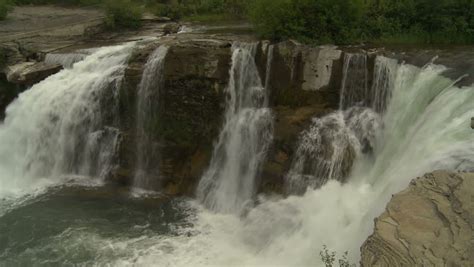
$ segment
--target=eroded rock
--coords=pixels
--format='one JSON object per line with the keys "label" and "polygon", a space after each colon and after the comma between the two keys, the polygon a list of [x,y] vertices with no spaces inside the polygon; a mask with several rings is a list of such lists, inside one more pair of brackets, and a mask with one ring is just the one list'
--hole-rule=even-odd
{"label": "eroded rock", "polygon": [[18,64],[6,67],[5,71],[7,80],[12,83],[21,84],[31,85],[44,79],[49,76],[58,72],[62,69],[62,65],[56,64],[50,65],[44,62],[23,62]]}
{"label": "eroded rock", "polygon": [[375,220],[375,231],[367,240],[361,248],[362,255],[361,266],[474,266],[474,173],[454,173],[443,171],[438,171],[426,175],[411,182],[409,188],[393,196],[384,213]]}

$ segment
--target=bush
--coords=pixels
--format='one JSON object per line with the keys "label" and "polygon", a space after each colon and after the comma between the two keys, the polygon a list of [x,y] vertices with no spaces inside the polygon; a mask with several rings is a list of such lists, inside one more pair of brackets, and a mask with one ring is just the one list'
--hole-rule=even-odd
{"label": "bush", "polygon": [[11,2],[8,0],[0,0],[0,20],[2,20],[6,19],[7,15],[11,8]]}
{"label": "bush", "polygon": [[325,43],[329,42],[344,43],[349,43],[361,38],[361,31],[359,26],[362,19],[362,15],[363,9],[362,0],[254,0],[249,5],[249,17],[256,27],[258,32],[267,38],[278,39],[295,38],[307,42],[312,42]]}
{"label": "bush", "polygon": [[470,0],[439,0],[435,1],[427,0],[418,0],[378,1],[372,0],[367,7],[368,12],[366,21],[367,23],[363,26],[367,31],[368,36],[372,39],[377,40],[389,40],[389,42],[431,43],[472,43],[474,40],[474,1]]}
{"label": "bush", "polygon": [[[323,249],[320,253],[321,260],[326,267],[335,267],[336,257],[336,252],[329,252],[326,246],[324,244]],[[339,267],[353,267],[357,266],[355,264],[351,264],[348,259],[348,252],[345,252],[342,257],[338,259]]]}
{"label": "bush", "polygon": [[15,0],[14,2],[18,5],[27,5],[31,4],[35,5],[48,4],[71,5],[94,5],[99,4],[103,1],[99,0]]}
{"label": "bush", "polygon": [[105,0],[106,20],[106,25],[110,28],[122,27],[125,28],[136,28],[140,27],[141,23],[141,19],[143,14],[143,8],[130,0]]}
{"label": "bush", "polygon": [[162,17],[168,17],[172,19],[173,20],[178,20],[189,12],[185,7],[179,5],[173,4],[169,5],[165,4],[155,4],[152,9],[154,10],[154,14],[157,16]]}
{"label": "bush", "polygon": [[171,4],[159,3],[154,5],[155,15],[168,17],[174,19],[185,17],[189,20],[196,20],[209,22],[233,19],[242,19],[246,14],[246,9],[248,0],[181,0],[178,5],[177,3]]}
{"label": "bush", "polygon": [[474,43],[474,0],[468,0],[346,0],[252,0],[249,6],[248,13],[258,32],[265,37],[275,39],[281,39],[294,38],[304,42],[347,44],[362,41],[376,41],[397,40],[401,42],[434,43]]}

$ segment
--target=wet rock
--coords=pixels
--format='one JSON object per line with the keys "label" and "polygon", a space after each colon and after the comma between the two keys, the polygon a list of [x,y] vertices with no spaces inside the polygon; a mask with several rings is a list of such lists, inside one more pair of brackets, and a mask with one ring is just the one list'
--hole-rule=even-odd
{"label": "wet rock", "polygon": [[8,82],[4,76],[0,74],[0,121],[4,119],[5,114],[5,110],[7,106],[11,103],[22,90],[21,86],[13,84]]}
{"label": "wet rock", "polygon": [[322,105],[323,106],[314,105],[295,108],[282,106],[274,108],[275,119],[274,130],[274,142],[270,147],[260,177],[260,192],[269,193],[281,193],[283,194],[287,191],[284,189],[285,183],[285,176],[288,172],[291,166],[293,157],[298,144],[300,133],[309,127],[312,118],[323,116],[332,110]]}
{"label": "wet rock", "polygon": [[303,79],[302,89],[311,91],[327,89],[329,86],[338,87],[337,83],[340,77],[337,72],[341,67],[342,51],[333,46],[323,46],[315,48],[307,48],[303,53],[302,60],[304,65],[303,68]]}
{"label": "wet rock", "polygon": [[323,46],[307,46],[294,41],[286,41],[275,45],[275,52],[272,67],[271,77],[269,86],[272,91],[271,97],[272,101],[275,106],[287,106],[300,107],[315,104],[325,104],[335,109],[338,105],[340,82],[342,75],[342,52],[335,47]]}
{"label": "wet rock", "polygon": [[374,232],[363,245],[361,249],[362,254],[361,265],[366,266],[472,266],[474,259],[474,245],[473,240],[474,232],[474,173],[454,173],[443,171],[437,171],[412,181],[409,188],[393,196],[384,213],[375,220],[375,228]]}
{"label": "wet rock", "polygon": [[50,65],[43,62],[25,62],[10,66],[5,68],[6,77],[9,82],[19,84],[31,85],[40,81],[44,79],[49,76],[58,72],[62,69],[62,66],[58,64]]}
{"label": "wet rock", "polygon": [[160,158],[158,162],[160,173],[157,184],[171,195],[187,194],[193,194],[195,185],[206,168],[209,161],[214,141],[217,137],[222,123],[225,105],[225,94],[224,90],[228,83],[231,58],[230,42],[215,39],[197,38],[190,39],[166,39],[143,48],[139,48],[132,56],[125,75],[121,104],[123,119],[122,131],[126,133],[121,148],[121,166],[133,174],[135,149],[135,100],[137,87],[140,81],[144,65],[152,51],[160,45],[168,45],[169,49],[164,62],[163,86],[155,90],[160,90],[158,100],[156,104],[158,111],[152,125],[146,126],[155,131],[152,137],[159,150]]}

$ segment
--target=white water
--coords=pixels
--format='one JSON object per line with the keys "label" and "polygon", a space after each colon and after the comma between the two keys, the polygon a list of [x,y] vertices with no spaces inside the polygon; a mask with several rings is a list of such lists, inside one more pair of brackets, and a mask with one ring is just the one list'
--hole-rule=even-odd
{"label": "white water", "polygon": [[37,84],[23,93],[7,108],[5,121],[0,126],[0,197],[12,197],[27,194],[53,184],[62,183],[74,177],[89,176],[104,177],[112,167],[119,133],[113,126],[116,122],[118,90],[128,57],[134,45],[128,45],[101,48],[85,59]]}
{"label": "white water", "polygon": [[[473,170],[474,146],[470,120],[474,115],[474,87],[457,88],[451,80],[439,76],[446,68],[430,64],[421,69],[405,64],[389,70],[393,81],[379,80],[390,88],[389,102],[381,119],[384,125],[374,134],[369,136],[371,124],[359,123],[369,121],[360,116],[367,110],[362,108],[356,113],[345,112],[345,117],[360,119],[339,120],[337,125],[346,125],[358,141],[366,139],[372,147],[372,156],[361,155],[357,158],[352,173],[344,185],[332,179],[319,189],[310,189],[302,196],[292,196],[285,199],[260,199],[260,204],[243,215],[234,213],[249,199],[239,199],[236,206],[215,202],[228,197],[232,201],[238,190],[251,191],[249,184],[226,191],[227,196],[216,194],[208,206],[217,208],[210,211],[193,202],[198,214],[190,218],[192,225],[179,230],[180,235],[145,235],[140,238],[113,238],[81,229],[66,246],[72,250],[77,246],[90,246],[106,255],[120,251],[114,262],[97,258],[96,265],[133,266],[321,266],[319,252],[324,244],[340,253],[349,250],[351,262],[358,262],[360,245],[373,230],[373,218],[379,215],[392,195],[406,187],[411,179],[434,169]],[[61,176],[67,173],[46,166],[69,166],[60,159],[70,136],[73,143],[76,138],[75,131],[61,132],[58,128],[69,128],[76,124],[91,125],[90,108],[95,107],[95,94],[103,90],[101,84],[118,81],[130,46],[102,49],[70,69],[63,71],[34,86],[9,107],[5,123],[0,126],[0,196],[27,191],[39,187],[42,181],[47,184],[63,181]],[[227,169],[216,167],[215,172],[224,173],[211,183],[226,190],[237,180],[222,180],[236,177],[236,162],[247,164],[245,159],[248,155],[228,153],[234,161],[218,157],[214,153],[213,166],[233,166]],[[241,116],[243,124],[231,124],[227,118],[224,130],[226,142],[217,142],[226,157],[228,143],[237,151],[247,151],[247,142],[253,142],[256,138],[241,139],[237,130],[254,121],[251,116]],[[255,78],[252,62],[234,53],[233,72]],[[229,87],[230,99],[234,111],[242,110],[240,98],[258,100],[250,103],[265,103],[262,98],[244,97]],[[247,113],[268,109],[249,105]],[[234,77],[235,84],[254,84]],[[75,113],[65,112],[79,108],[85,112]],[[228,124],[238,126],[225,132]],[[238,113],[228,111],[229,118]],[[243,85],[244,92],[253,92]],[[235,64],[245,60],[246,64]],[[89,165],[81,162],[78,166]],[[250,128],[246,134],[256,129]]]}
{"label": "white water", "polygon": [[404,189],[413,178],[435,169],[470,170],[474,169],[474,139],[469,119],[474,116],[474,87],[457,88],[451,80],[440,76],[445,68],[431,64],[421,69],[410,65],[402,65],[397,68],[390,102],[383,118],[384,126],[375,138],[372,157],[358,157],[353,171],[345,185],[333,180],[318,189],[310,189],[302,196],[292,196],[285,199],[261,199],[259,205],[252,209],[244,216],[214,212],[198,207],[197,216],[189,229],[183,229],[183,236],[158,236],[141,240],[120,241],[113,246],[135,250],[135,255],[125,259],[117,260],[116,265],[126,265],[132,262],[139,265],[186,266],[323,266],[318,255],[324,245],[340,254],[349,250],[350,261],[356,263],[359,258],[359,249],[363,242],[373,230],[373,219],[382,212],[391,195]]}
{"label": "white water", "polygon": [[319,188],[330,180],[336,180],[340,182],[345,182],[352,170],[352,166],[358,159],[371,153],[376,143],[376,137],[380,132],[383,125],[380,115],[376,111],[383,112],[389,99],[395,80],[394,76],[398,67],[396,60],[380,57],[375,58],[374,82],[370,91],[368,84],[367,55],[363,54],[348,54],[344,56],[343,77],[340,93],[340,101],[338,110],[321,118],[314,117],[310,128],[301,134],[298,147],[294,156],[290,170],[286,176],[286,190],[291,193],[301,194],[305,192],[308,187]]}
{"label": "white water", "polygon": [[[245,44],[235,43],[232,48],[233,52],[229,83],[227,87],[228,100],[224,126],[221,132],[213,154],[210,166],[202,178],[198,188],[198,198],[211,210],[225,213],[240,212],[248,202],[252,200],[255,193],[255,179],[272,138],[272,115],[268,105],[268,95],[259,75],[255,61],[257,44]],[[271,54],[273,49],[269,49]]]}
{"label": "white water", "polygon": [[287,182],[286,189],[288,192],[300,194],[305,192],[307,187],[318,188],[325,184],[328,180],[336,180],[341,182],[345,182],[352,169],[353,163],[365,153],[368,153],[375,146],[376,136],[381,127],[380,116],[369,108],[352,107],[346,111],[337,111],[321,118],[314,118],[311,127],[302,133],[297,150],[293,159],[292,167],[286,177]]}
{"label": "white water", "polygon": [[74,64],[83,60],[89,55],[97,51],[97,49],[82,49],[84,50],[79,50],[73,53],[50,53],[46,55],[44,60],[46,64],[51,64],[49,65],[57,64],[61,65],[65,68],[72,68]]}
{"label": "white water", "polygon": [[366,54],[355,54],[347,53],[344,55],[343,72],[343,77],[341,83],[341,89],[339,109],[343,110],[355,106],[367,106],[366,103],[369,98],[368,83],[367,56]]}
{"label": "white water", "polygon": [[152,133],[154,129],[150,129],[152,122],[157,120],[157,107],[160,88],[163,82],[163,69],[166,56],[169,48],[166,46],[160,46],[150,55],[144,69],[141,81],[138,87],[137,101],[136,130],[136,159],[134,181],[134,187],[144,189],[150,189],[153,179],[157,179],[159,174],[158,165],[157,145],[153,141]]}

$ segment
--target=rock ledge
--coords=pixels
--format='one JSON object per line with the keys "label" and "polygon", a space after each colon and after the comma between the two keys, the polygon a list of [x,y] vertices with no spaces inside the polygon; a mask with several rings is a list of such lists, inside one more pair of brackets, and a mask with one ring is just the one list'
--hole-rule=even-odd
{"label": "rock ledge", "polygon": [[367,240],[361,248],[361,266],[474,266],[474,238],[473,234],[474,220],[474,173],[454,173],[443,171],[437,171],[426,175],[411,182],[409,188],[395,195],[389,203],[384,213],[375,220],[375,231]]}

